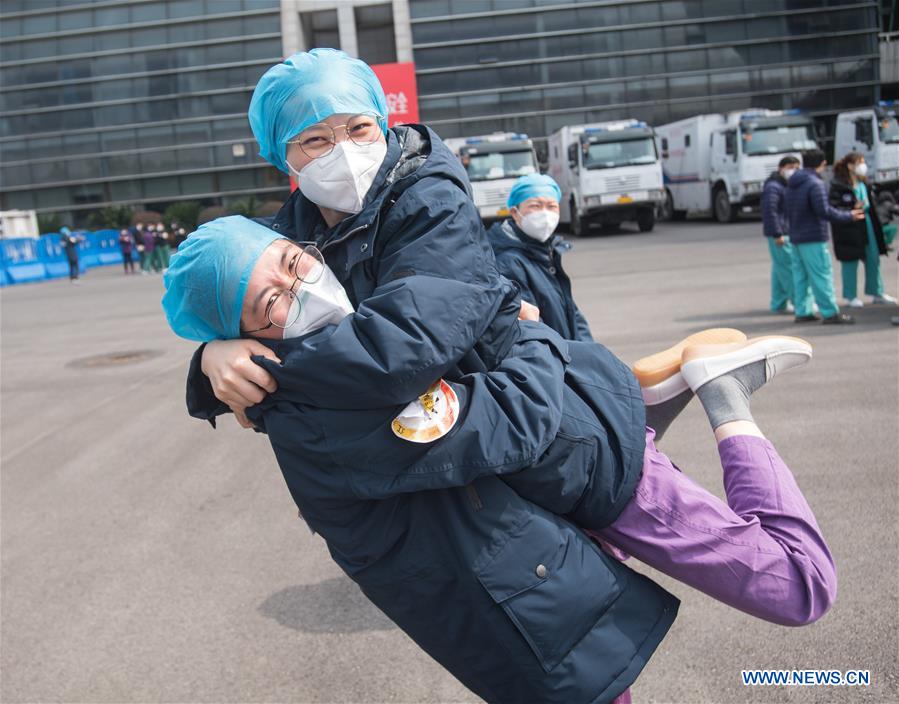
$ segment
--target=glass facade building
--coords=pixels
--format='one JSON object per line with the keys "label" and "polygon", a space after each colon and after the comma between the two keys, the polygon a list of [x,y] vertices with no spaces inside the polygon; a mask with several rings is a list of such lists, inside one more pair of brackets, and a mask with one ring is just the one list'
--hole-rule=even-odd
{"label": "glass facade building", "polygon": [[2,0],[0,20],[0,207],[73,212],[77,222],[79,214],[111,204],[157,206],[184,199],[210,203],[231,195],[271,193],[282,199],[289,187],[286,177],[259,159],[246,114],[253,87],[264,71],[282,58],[279,0]]}
{"label": "glass facade building", "polygon": [[523,132],[540,139],[565,125],[634,117],[656,125],[695,115],[758,107],[775,109],[800,108],[829,126],[840,109],[870,105],[879,98],[879,58],[880,2],[874,0],[557,0],[409,0],[421,117],[446,138],[502,131]]}

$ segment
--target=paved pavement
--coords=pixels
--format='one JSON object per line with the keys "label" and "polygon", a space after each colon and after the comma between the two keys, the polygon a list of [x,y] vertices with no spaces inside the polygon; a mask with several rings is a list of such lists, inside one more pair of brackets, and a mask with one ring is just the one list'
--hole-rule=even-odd
{"label": "paved pavement", "polygon": [[[89,272],[78,287],[62,280],[2,290],[2,479],[0,499],[2,542],[0,701],[12,702],[478,702],[368,603],[330,560],[322,542],[300,523],[265,439],[226,420],[217,431],[184,415],[184,378],[192,346],[171,336],[159,311],[160,277],[125,278],[116,268]],[[897,501],[897,334],[886,308],[865,308],[854,327],[795,326],[790,319],[767,313],[768,256],[756,222],[725,226],[691,222],[659,226],[653,234],[626,233],[581,239],[568,261],[577,297],[597,337],[628,362],[706,326],[732,325],[751,333],[800,333],[815,345],[815,360],[759,392],[753,406],[757,421],[782,452],[808,496],[837,559],[841,588],[836,606],[820,623],[801,629],[778,628],[729,609],[682,585],[657,577],[683,600],[680,617],[633,690],[636,702],[899,702],[896,661],[899,644]],[[715,447],[700,407],[694,402],[667,434],[663,447],[686,472],[723,496]],[[741,668],[869,669],[873,684],[867,688],[746,688],[740,685]],[[883,259],[888,291],[896,294],[897,261]],[[115,352],[114,363],[98,364],[91,357]]]}

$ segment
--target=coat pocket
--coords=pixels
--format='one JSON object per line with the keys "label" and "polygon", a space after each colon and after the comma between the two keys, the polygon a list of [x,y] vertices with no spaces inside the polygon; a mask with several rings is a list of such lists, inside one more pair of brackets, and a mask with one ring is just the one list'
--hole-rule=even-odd
{"label": "coat pocket", "polygon": [[510,533],[499,549],[485,556],[475,564],[476,576],[495,603],[501,607],[529,646],[546,672],[556,667],[591,629],[624,589],[626,577],[624,570],[613,571],[612,559],[602,553],[579,531],[550,515],[529,514],[526,520]]}

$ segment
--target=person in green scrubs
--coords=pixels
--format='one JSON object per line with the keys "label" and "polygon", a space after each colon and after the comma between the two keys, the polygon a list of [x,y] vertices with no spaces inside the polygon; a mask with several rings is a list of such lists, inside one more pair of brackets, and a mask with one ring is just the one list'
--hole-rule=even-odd
{"label": "person in green scrubs", "polygon": [[845,210],[860,208],[864,211],[864,219],[845,223],[832,222],[832,230],[835,256],[841,263],[843,295],[849,307],[860,308],[865,304],[858,295],[858,263],[863,260],[865,272],[865,294],[871,296],[871,303],[896,305],[896,299],[885,293],[883,279],[880,269],[880,256],[888,254],[882,226],[877,209],[874,205],[871,190],[866,182],[867,166],[861,153],[850,152],[834,164],[834,175],[827,198],[834,208]]}

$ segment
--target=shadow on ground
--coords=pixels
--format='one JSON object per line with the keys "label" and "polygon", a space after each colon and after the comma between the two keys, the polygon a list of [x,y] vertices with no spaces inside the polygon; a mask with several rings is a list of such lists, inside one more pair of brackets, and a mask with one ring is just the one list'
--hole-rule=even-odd
{"label": "shadow on ground", "polygon": [[714,314],[705,314],[675,318],[679,322],[697,325],[697,330],[713,327],[736,327],[751,336],[770,334],[782,334],[796,336],[810,335],[815,336],[824,332],[883,329],[897,330],[890,322],[892,316],[899,315],[899,306],[869,306],[862,309],[843,308],[842,312],[848,312],[857,320],[854,325],[825,326],[818,322],[796,324],[792,315],[776,315],[764,310],[746,311],[736,312],[723,317],[720,313]]}
{"label": "shadow on ground", "polygon": [[366,599],[357,586],[347,577],[338,577],[315,584],[292,586],[271,594],[260,606],[259,610],[264,616],[275,620],[283,626],[299,631],[319,633],[353,633],[367,631],[382,631],[397,628],[394,624]]}

